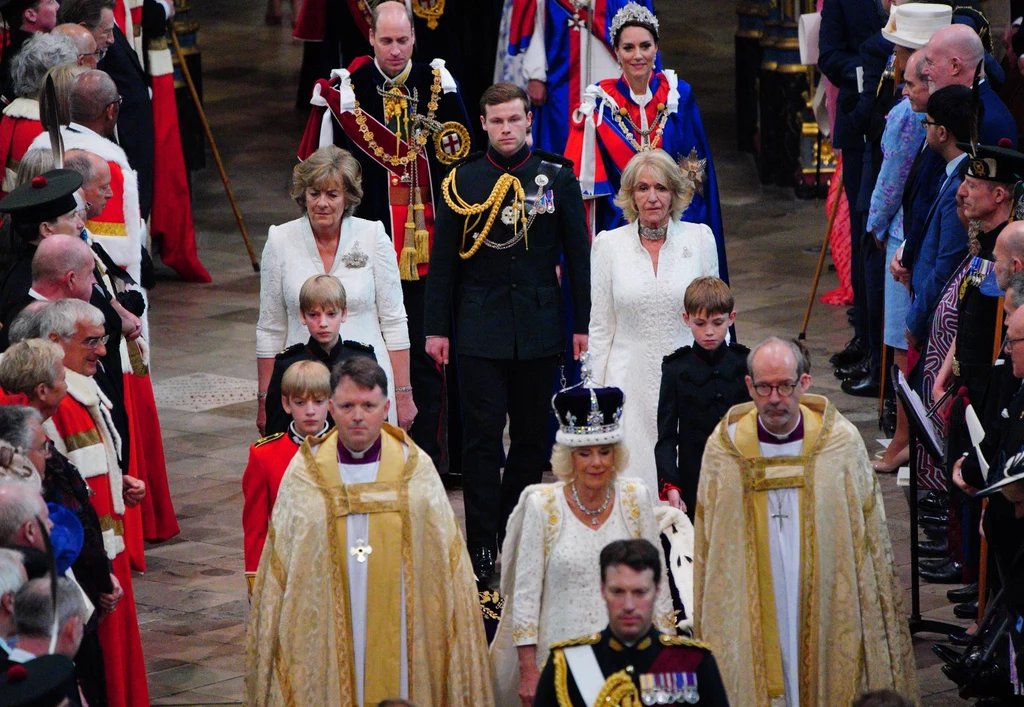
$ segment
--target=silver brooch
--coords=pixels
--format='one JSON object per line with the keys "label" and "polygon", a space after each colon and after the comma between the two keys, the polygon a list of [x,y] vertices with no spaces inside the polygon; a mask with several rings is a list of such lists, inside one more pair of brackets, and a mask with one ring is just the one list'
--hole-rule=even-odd
{"label": "silver brooch", "polygon": [[348,268],[360,268],[365,266],[368,261],[368,255],[361,250],[357,240],[350,251],[343,255],[341,259],[343,264]]}
{"label": "silver brooch", "polygon": [[688,258],[692,256],[692,252],[689,247],[690,246],[684,245],[682,249],[682,256],[686,258]]}

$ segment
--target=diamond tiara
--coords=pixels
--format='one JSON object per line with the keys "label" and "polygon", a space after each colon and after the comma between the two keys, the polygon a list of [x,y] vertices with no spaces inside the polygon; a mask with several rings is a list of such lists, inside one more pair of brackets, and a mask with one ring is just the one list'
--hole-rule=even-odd
{"label": "diamond tiara", "polygon": [[611,29],[611,35],[613,39],[617,36],[623,25],[629,22],[636,22],[651,26],[657,31],[659,30],[659,24],[655,15],[645,7],[634,2],[630,2],[617,12],[612,20]]}

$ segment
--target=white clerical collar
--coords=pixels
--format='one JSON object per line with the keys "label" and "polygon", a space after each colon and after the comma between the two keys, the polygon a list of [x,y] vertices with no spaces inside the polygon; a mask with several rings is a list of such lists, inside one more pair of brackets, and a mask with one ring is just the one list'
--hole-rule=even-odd
{"label": "white clerical collar", "polygon": [[802,411],[791,429],[785,433],[779,434],[773,432],[769,430],[758,416],[758,435],[760,443],[781,444],[788,444],[794,442],[801,441],[803,437]]}
{"label": "white clerical collar", "polygon": [[30,288],[28,295],[33,298],[39,301],[45,302],[49,302],[51,300],[44,296],[39,293],[34,288]]}
{"label": "white clerical collar", "polygon": [[397,75],[393,77],[388,76],[381,68],[375,57],[374,61],[374,65],[385,80],[385,84],[402,84],[407,80],[412,68],[412,61],[409,60],[403,70]]}

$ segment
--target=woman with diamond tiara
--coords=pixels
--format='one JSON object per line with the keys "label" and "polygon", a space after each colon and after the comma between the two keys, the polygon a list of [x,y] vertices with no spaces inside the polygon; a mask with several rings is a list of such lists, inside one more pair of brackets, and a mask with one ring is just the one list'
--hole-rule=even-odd
{"label": "woman with diamond tiara", "polygon": [[[601,549],[616,539],[643,538],[662,548],[659,528],[672,528],[666,533],[671,551],[665,559],[665,576],[661,577],[653,622],[660,631],[676,634],[673,594],[680,599],[680,629],[691,626],[692,565],[683,558],[692,556],[692,527],[684,514],[668,506],[654,507],[655,499],[641,481],[620,476],[629,458],[622,436],[623,391],[613,387],[593,387],[587,354],[583,354],[583,383],[557,393],[552,403],[559,425],[550,463],[558,482],[530,486],[524,491],[508,523],[502,554],[501,596],[505,599],[501,622],[491,651],[495,671],[497,704],[515,704],[516,692],[523,705],[530,705],[551,644],[603,629],[607,623],[606,607],[601,598],[599,560]],[[666,578],[671,567],[674,593]]]}
{"label": "woman with diamond tiara", "polygon": [[598,232],[619,227],[625,223],[624,215],[613,199],[619,190],[623,170],[634,154],[662,148],[689,174],[695,185],[693,198],[682,215],[682,220],[709,225],[715,237],[722,279],[728,282],[720,206],[715,173],[698,106],[690,86],[671,70],[657,71],[659,24],[657,18],[644,6],[631,2],[616,13],[611,23],[610,38],[622,72],[621,76],[600,81],[585,89],[582,103],[572,115],[566,156],[573,160],[587,206],[592,238]]}

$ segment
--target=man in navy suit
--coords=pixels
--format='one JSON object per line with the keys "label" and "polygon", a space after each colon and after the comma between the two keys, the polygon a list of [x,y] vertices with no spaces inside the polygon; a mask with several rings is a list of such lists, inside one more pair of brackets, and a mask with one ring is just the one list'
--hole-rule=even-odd
{"label": "man in navy suit", "polygon": [[863,278],[861,243],[862,224],[861,213],[856,210],[861,179],[865,137],[855,115],[862,88],[872,90],[875,86],[862,85],[863,78],[858,82],[858,69],[863,70],[861,47],[884,26],[888,17],[889,0],[825,0],[822,7],[819,37],[819,69],[839,89],[832,145],[843,154],[844,188],[850,206],[851,232],[851,275],[856,313],[855,336],[844,351],[832,358],[833,365],[846,366],[859,362],[868,353],[865,288]]}
{"label": "man in navy suit", "polygon": [[906,322],[908,345],[918,351],[927,340],[935,308],[949,278],[966,255],[968,248],[967,232],[957,213],[956,192],[962,180],[959,168],[966,155],[956,143],[969,141],[972,120],[972,90],[964,86],[948,86],[933,92],[928,101],[925,123],[927,147],[940,156],[946,164],[943,180],[927,218],[924,235],[915,261],[909,274],[913,298]]}

